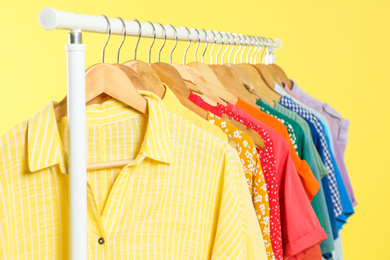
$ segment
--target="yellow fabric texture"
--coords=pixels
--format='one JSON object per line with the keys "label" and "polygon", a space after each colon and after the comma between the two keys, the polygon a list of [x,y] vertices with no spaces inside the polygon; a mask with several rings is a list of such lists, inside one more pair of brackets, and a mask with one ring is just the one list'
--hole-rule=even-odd
{"label": "yellow fabric texture", "polygon": [[218,137],[222,138],[223,140],[228,141],[227,135],[223,133],[220,129],[199,116],[180,103],[178,99],[165,83],[163,83],[166,89],[164,97],[162,98],[163,102],[167,109],[187,119],[199,127],[213,134]]}
{"label": "yellow fabric texture", "polygon": [[[163,102],[167,109],[182,116],[201,128],[226,141],[228,140],[227,135],[217,126],[202,118],[190,110],[183,106],[174,94],[165,83],[166,91],[164,97],[162,98]],[[246,216],[248,219],[248,231],[252,237],[252,241],[255,241],[254,251],[255,259],[267,259],[265,248],[263,245],[264,243],[260,227],[257,222],[257,217],[253,205],[251,198],[251,194],[249,194],[249,190],[246,192],[247,182],[245,174],[243,172],[240,175],[242,180],[240,184],[245,193],[247,193],[244,197],[245,211]],[[237,161],[238,160],[242,161],[238,157]]]}
{"label": "yellow fabric texture", "polygon": [[257,223],[261,230],[264,244],[268,259],[270,260],[275,259],[270,237],[270,218],[268,196],[266,185],[258,153],[257,152],[256,147],[252,139],[246,134],[224,120],[208,111],[208,121],[221,128],[225,134],[226,134],[237,144],[239,157],[243,167],[246,178],[249,191],[253,201],[252,207],[255,209],[258,223]]}
{"label": "yellow fabric texture", "polygon": [[[252,238],[248,231],[248,220],[245,214],[244,191],[241,187],[242,166],[237,159],[237,152],[224,141],[197,127],[182,117],[168,111],[156,94],[144,91],[139,91],[148,101],[148,117],[113,99],[87,107],[88,162],[95,162],[127,159],[132,161],[122,169],[106,169],[87,172],[88,208],[88,259],[182,259],[186,258],[203,259],[254,259]],[[56,259],[68,257],[67,193],[68,185],[67,164],[67,117],[56,123],[52,101],[30,119],[18,124],[1,137],[0,148],[1,155],[0,170],[0,259]],[[99,238],[104,238],[105,244],[98,244]]]}

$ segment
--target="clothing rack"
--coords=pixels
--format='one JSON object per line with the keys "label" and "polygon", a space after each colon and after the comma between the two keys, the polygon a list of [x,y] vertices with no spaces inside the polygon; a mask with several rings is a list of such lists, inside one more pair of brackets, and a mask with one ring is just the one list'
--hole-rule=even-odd
{"label": "clothing rack", "polygon": [[[69,243],[70,249],[70,258],[73,260],[83,260],[87,259],[87,190],[86,167],[87,163],[86,138],[85,77],[85,54],[86,46],[82,42],[82,32],[108,33],[107,20],[103,17],[60,11],[47,7],[42,9],[39,15],[39,23],[45,30],[60,29],[69,30],[69,42],[65,47],[67,54],[67,74],[68,116],[69,120],[68,135],[69,148],[68,153],[69,193],[70,239]],[[142,37],[156,38],[186,41],[194,41],[218,43],[226,43],[231,38],[225,33],[220,33],[214,34],[210,31],[197,35],[192,34],[184,27],[166,27],[166,35],[164,35],[162,26],[155,26],[155,31],[150,23],[138,23],[138,21],[125,21],[126,35],[135,36],[139,36],[141,25]],[[120,19],[114,18],[108,18],[111,29],[111,34],[123,35],[123,25]],[[263,38],[262,46],[272,46],[273,49],[278,49],[282,46],[282,42],[278,39]],[[240,41],[240,45],[254,45],[246,40]]]}

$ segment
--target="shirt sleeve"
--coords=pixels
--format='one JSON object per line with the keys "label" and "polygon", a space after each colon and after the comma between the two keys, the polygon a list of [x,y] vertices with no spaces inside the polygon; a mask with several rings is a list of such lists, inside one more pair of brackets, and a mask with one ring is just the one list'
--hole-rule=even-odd
{"label": "shirt sleeve", "polygon": [[301,184],[300,180],[289,153],[289,149],[288,145],[278,141],[278,147],[276,147],[277,168],[279,196],[281,211],[283,242],[284,257],[292,257],[298,254],[302,257],[301,252],[318,244],[327,237],[318,220]]}
{"label": "shirt sleeve", "polygon": [[[238,158],[236,151],[230,147],[226,147],[223,168],[223,174],[220,181],[220,188],[218,204],[219,210],[215,220],[216,222],[215,238],[214,240],[211,259],[255,259],[254,245],[260,241],[252,241],[251,235],[248,231],[248,220],[245,205],[245,200],[244,196],[249,196],[249,192],[246,186],[246,194],[241,184],[242,180],[243,170]],[[267,258],[259,258],[263,259]]]}
{"label": "shirt sleeve", "polygon": [[317,193],[319,191],[320,185],[309,166],[305,160],[301,160],[300,166],[297,170],[301,182],[304,188],[306,194],[310,202],[311,201],[312,201],[314,197]]}

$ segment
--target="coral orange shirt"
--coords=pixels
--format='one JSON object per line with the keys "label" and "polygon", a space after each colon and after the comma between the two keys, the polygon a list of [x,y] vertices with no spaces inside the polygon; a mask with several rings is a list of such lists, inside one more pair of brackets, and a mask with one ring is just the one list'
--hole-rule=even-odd
{"label": "coral orange shirt", "polygon": [[290,155],[290,147],[284,139],[281,134],[271,127],[256,119],[250,120],[241,120],[249,115],[248,113],[243,110],[230,104],[225,110],[235,113],[228,108],[232,108],[237,112],[233,118],[238,119],[237,116],[241,116],[240,122],[246,124],[246,126],[256,131],[258,127],[266,130],[273,140],[276,159],[277,176],[282,227],[283,254],[284,258],[298,259],[303,257],[314,247],[327,237],[320,224],[308,200],[297,173]]}
{"label": "coral orange shirt", "polygon": [[[239,113],[235,113],[228,108],[221,105],[213,107],[204,102],[199,96],[192,94],[188,99],[199,105],[206,106],[218,115],[223,113],[236,120],[244,124],[261,135],[266,145],[266,147],[260,156],[263,160],[270,151],[265,150],[272,147],[272,157],[274,160],[268,165],[276,169],[270,177],[267,173],[267,162],[261,161],[267,184],[267,189],[270,196],[276,195],[269,200],[271,217],[273,215],[274,205],[274,199],[278,199],[280,210],[274,217],[280,216],[282,227],[282,240],[273,239],[280,234],[273,229],[273,224],[277,224],[271,221],[271,241],[274,251],[276,259],[280,260],[280,253],[283,253],[282,257],[295,259],[303,257],[312,247],[318,245],[321,241],[327,237],[320,224],[313,210],[302,186],[290,155],[290,147],[281,135],[275,130],[256,119],[252,121],[246,118]],[[243,110],[230,105],[236,110],[239,110],[246,114]],[[281,241],[284,249],[280,250],[279,244]],[[267,142],[272,140],[272,146]],[[277,189],[275,194],[272,192]],[[267,136],[263,135],[267,132]]]}
{"label": "coral orange shirt", "polygon": [[[290,155],[296,168],[300,178],[300,180],[305,190],[306,194],[310,201],[311,201],[320,188],[320,184],[315,177],[306,161],[299,158],[298,154],[296,153],[293,145],[291,141],[287,130],[284,124],[275,118],[268,114],[263,112],[259,109],[254,107],[249,104],[238,98],[238,101],[236,105],[237,108],[240,108],[245,111],[257,120],[262,122],[266,124],[274,129],[280,133],[290,146]],[[234,110],[234,106],[228,103],[228,108]]]}
{"label": "coral orange shirt", "polygon": [[[270,223],[270,237],[274,255],[276,260],[283,260],[282,228],[281,221],[280,212],[279,193],[277,177],[277,163],[274,148],[273,141],[270,135],[263,129],[257,127],[256,129],[252,128],[254,130],[264,139],[265,149],[259,149],[259,155],[264,176],[266,183],[266,187],[268,195],[265,199],[269,201],[270,217],[269,219]],[[205,102],[202,98],[195,94],[191,93],[188,99],[200,107],[220,117],[224,114],[244,124],[248,127],[250,123],[249,120],[241,119],[238,115],[236,116],[233,112],[229,111],[221,105],[216,106],[212,106]],[[271,130],[276,132],[275,130],[271,129]],[[281,136],[280,139],[284,139]]]}
{"label": "coral orange shirt", "polygon": [[319,245],[313,247],[308,249],[306,255],[302,258],[298,256],[300,258],[288,258],[288,260],[316,260],[316,259],[320,260],[322,259],[322,255],[321,250]]}

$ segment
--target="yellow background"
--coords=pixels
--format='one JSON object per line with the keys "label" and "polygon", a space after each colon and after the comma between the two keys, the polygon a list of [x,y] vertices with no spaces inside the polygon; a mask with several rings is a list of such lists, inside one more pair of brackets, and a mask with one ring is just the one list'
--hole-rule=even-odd
{"label": "yellow background", "polygon": [[[104,14],[110,17],[121,17],[128,20],[136,19],[175,25],[280,38],[283,42],[283,48],[276,52],[276,62],[283,67],[287,74],[298,82],[302,88],[315,97],[330,104],[351,121],[350,134],[346,154],[346,162],[359,204],[354,215],[342,232],[345,259],[389,259],[387,252],[390,231],[389,222],[389,183],[390,179],[388,169],[390,140],[389,136],[390,86],[386,78],[389,73],[390,49],[390,1],[338,1],[334,0],[326,1],[254,1],[202,0],[192,1],[158,0],[119,1],[83,0],[51,1],[40,0],[30,1],[10,1],[0,0],[0,25],[1,29],[0,48],[0,108],[1,114],[0,135],[20,121],[28,118],[51,100],[61,100],[66,93],[66,61],[64,45],[67,41],[67,31],[44,31],[37,22],[39,12],[43,7],[50,6],[60,10],[96,15]],[[101,49],[106,36],[84,33],[84,41],[87,45],[86,67],[101,61]],[[108,45],[106,62],[115,62],[116,49],[121,40],[121,36],[114,36]],[[121,62],[132,59],[135,38],[128,37],[122,51]],[[138,57],[146,61],[150,39],[141,39]],[[181,62],[185,43],[181,42],[174,54],[174,62]],[[168,60],[170,41],[163,53],[164,62]],[[194,44],[187,55],[188,62],[193,60]],[[161,42],[155,44],[153,61],[156,61],[156,54]]]}

